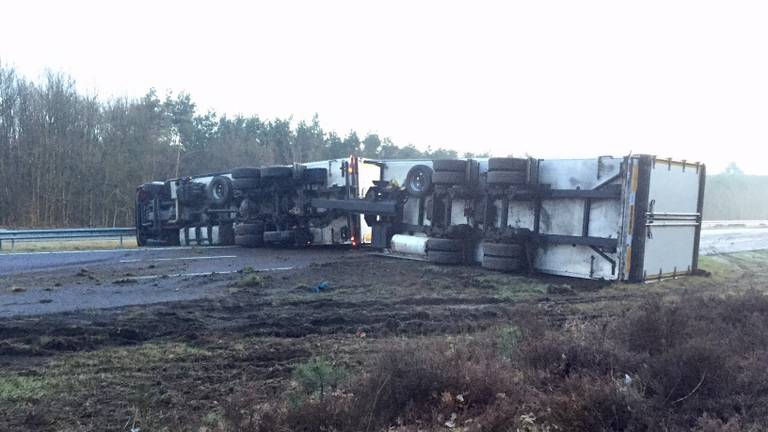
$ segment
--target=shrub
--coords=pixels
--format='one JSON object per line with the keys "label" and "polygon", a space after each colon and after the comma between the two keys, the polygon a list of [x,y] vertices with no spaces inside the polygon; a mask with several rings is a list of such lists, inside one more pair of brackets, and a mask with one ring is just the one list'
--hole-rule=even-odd
{"label": "shrub", "polygon": [[245,272],[243,277],[239,280],[234,283],[234,286],[242,288],[254,287],[253,288],[262,286],[264,282],[264,278],[257,273],[253,272]]}
{"label": "shrub", "polygon": [[[650,431],[657,430],[676,431],[721,432],[765,430],[768,420],[768,347],[768,297],[749,294],[719,298],[695,296],[670,304],[651,298],[620,319],[592,321],[570,320],[559,326],[541,327],[541,320],[535,319],[475,335],[442,340],[420,339],[400,342],[371,358],[363,369],[343,381],[328,360],[315,359],[296,368],[293,379],[309,398],[286,409],[271,409],[270,430],[323,431],[375,431],[400,426],[399,430],[442,430],[446,420],[456,418],[456,425],[470,431]],[[338,387],[330,396],[327,389]]]}
{"label": "shrub", "polygon": [[345,370],[334,365],[326,359],[319,357],[314,357],[305,363],[299,364],[294,370],[292,375],[293,379],[298,385],[303,394],[310,397],[318,397],[321,401],[325,398],[327,391],[336,389],[346,374]]}

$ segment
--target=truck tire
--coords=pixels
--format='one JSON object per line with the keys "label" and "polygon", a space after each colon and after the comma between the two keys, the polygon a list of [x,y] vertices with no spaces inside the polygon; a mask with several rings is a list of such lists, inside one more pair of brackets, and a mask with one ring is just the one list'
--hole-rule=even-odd
{"label": "truck tire", "polygon": [[522,171],[489,171],[487,174],[487,184],[492,184],[515,185],[525,184],[527,179],[526,172]]}
{"label": "truck tire", "polygon": [[234,231],[235,235],[247,235],[256,234],[263,235],[264,231],[264,227],[263,223],[257,222],[259,223],[244,223],[238,224],[234,226]]}
{"label": "truck tire", "polygon": [[409,195],[419,198],[422,198],[426,196],[431,192],[433,181],[433,174],[432,169],[425,165],[414,165],[409,171],[406,177],[405,184],[406,189]]}
{"label": "truck tire", "polygon": [[512,272],[522,270],[521,260],[516,258],[512,258],[489,256],[484,256],[481,265],[484,268],[492,270],[503,271],[508,271]]}
{"label": "truck tire", "polygon": [[137,229],[136,235],[137,245],[138,247],[142,247],[146,246],[147,242],[147,237],[143,230]]}
{"label": "truck tire", "polygon": [[134,224],[136,228],[136,238],[138,247],[142,247],[146,245],[147,241],[147,237],[145,232],[142,226],[142,221],[143,205],[139,201],[138,195],[134,211]]}
{"label": "truck tire", "polygon": [[235,243],[235,234],[234,230],[233,225],[228,223],[228,224],[219,225],[219,243],[222,245],[231,245]]}
{"label": "truck tire", "polygon": [[241,202],[238,209],[238,217],[242,220],[246,221],[250,219],[255,219],[259,212],[259,207],[254,201],[249,198],[244,198]]}
{"label": "truck tire", "polygon": [[293,170],[291,167],[277,166],[272,166],[259,169],[261,178],[266,179],[282,179],[291,178],[293,175]]}
{"label": "truck tire", "polygon": [[280,242],[280,231],[265,231],[263,234],[263,239],[265,243],[276,243]]}
{"label": "truck tire", "polygon": [[241,190],[247,190],[259,188],[258,187],[260,183],[258,177],[250,177],[246,178],[236,178],[232,181],[234,189]]}
{"label": "truck tire", "polygon": [[513,258],[517,259],[523,257],[523,245],[517,244],[493,243],[483,242],[483,256],[489,256],[507,258]]}
{"label": "truck tire", "polygon": [[207,188],[207,193],[209,201],[214,205],[219,206],[227,205],[232,200],[233,187],[232,182],[229,178],[222,176],[217,176],[212,179]]}
{"label": "truck tire", "polygon": [[236,245],[243,247],[249,248],[258,247],[263,245],[263,236],[260,234],[248,234],[244,235],[235,235],[234,241]]}
{"label": "truck tire", "polygon": [[449,159],[439,159],[437,160],[433,160],[433,167],[434,171],[443,171],[458,172],[465,173],[467,165],[467,160]]}
{"label": "truck tire", "polygon": [[264,242],[269,243],[291,243],[295,240],[296,236],[294,230],[286,230],[284,231],[265,231],[263,235]]}
{"label": "truck tire", "polygon": [[240,168],[236,168],[231,171],[231,175],[233,179],[245,179],[260,178],[260,172],[259,168],[249,167],[242,167]]}
{"label": "truck tire", "polygon": [[427,240],[426,247],[428,254],[433,251],[458,252],[462,252],[464,248],[463,241],[454,239],[447,239],[431,238]]}
{"label": "truck tire", "polygon": [[236,245],[247,247],[257,247],[263,244],[264,223],[260,222],[254,223],[246,223],[236,224],[234,227],[234,241]]}
{"label": "truck tire", "polygon": [[162,240],[166,245],[171,246],[180,246],[181,243],[179,230],[175,229],[168,230],[163,230],[161,236]]}
{"label": "truck tire", "polygon": [[463,253],[459,252],[441,251],[427,251],[427,261],[432,263],[441,264],[460,264],[464,261],[463,257]]}
{"label": "truck tire", "polygon": [[528,160],[523,158],[490,158],[488,161],[488,171],[526,171],[528,166]]}
{"label": "truck tire", "polygon": [[457,185],[464,184],[466,180],[466,175],[464,172],[452,171],[435,171],[432,176],[432,182],[437,185],[437,184],[444,185]]}
{"label": "truck tire", "polygon": [[169,196],[168,190],[165,184],[150,183],[146,183],[141,186],[141,190],[148,194],[152,197],[160,197]]}
{"label": "truck tire", "polygon": [[307,168],[302,173],[302,178],[304,182],[308,184],[323,185],[327,184],[328,174],[328,170],[325,168]]}

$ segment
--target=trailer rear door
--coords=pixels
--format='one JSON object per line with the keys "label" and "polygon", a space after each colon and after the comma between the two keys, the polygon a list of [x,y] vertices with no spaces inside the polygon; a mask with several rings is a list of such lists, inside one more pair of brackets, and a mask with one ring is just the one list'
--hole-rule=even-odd
{"label": "trailer rear door", "polygon": [[660,278],[689,273],[695,270],[698,257],[698,242],[701,226],[701,210],[704,174],[702,165],[668,160],[655,160],[651,163],[648,203],[646,214],[646,231],[643,266],[644,279]]}

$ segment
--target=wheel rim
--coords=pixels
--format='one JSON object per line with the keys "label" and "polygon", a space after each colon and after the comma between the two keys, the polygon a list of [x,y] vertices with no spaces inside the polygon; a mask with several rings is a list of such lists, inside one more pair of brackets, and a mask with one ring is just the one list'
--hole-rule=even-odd
{"label": "wheel rim", "polygon": [[220,184],[217,184],[213,190],[214,194],[213,192],[214,197],[218,200],[222,199],[224,196],[224,188],[223,184],[219,183]]}
{"label": "wheel rim", "polygon": [[411,183],[414,190],[420,192],[424,190],[424,188],[426,181],[426,176],[424,172],[419,170],[413,178]]}

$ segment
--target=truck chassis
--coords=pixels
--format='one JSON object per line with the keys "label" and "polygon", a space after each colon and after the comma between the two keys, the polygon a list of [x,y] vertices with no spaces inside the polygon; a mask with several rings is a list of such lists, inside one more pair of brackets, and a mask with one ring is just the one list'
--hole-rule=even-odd
{"label": "truck chassis", "polygon": [[344,244],[354,247],[365,245],[392,255],[443,264],[478,264],[493,271],[538,272],[593,279],[642,281],[695,273],[697,268],[705,172],[705,165],[633,154],[622,158],[564,159],[505,158],[418,160],[373,160],[355,157],[283,166],[235,168],[231,171],[143,184],[136,189],[136,236],[139,245],[237,245],[250,248],[271,245],[302,247],[313,245]]}

